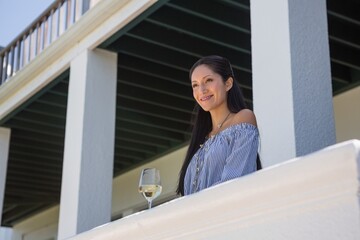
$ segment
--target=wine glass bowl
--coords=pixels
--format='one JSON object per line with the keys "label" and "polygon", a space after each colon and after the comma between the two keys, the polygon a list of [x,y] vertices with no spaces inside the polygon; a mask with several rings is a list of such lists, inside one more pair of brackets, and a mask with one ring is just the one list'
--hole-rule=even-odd
{"label": "wine glass bowl", "polygon": [[139,186],[139,193],[141,193],[148,202],[148,208],[150,209],[152,205],[152,201],[156,198],[161,194],[162,188],[160,178],[160,173],[158,169],[154,168],[147,168],[142,170],[140,177]]}

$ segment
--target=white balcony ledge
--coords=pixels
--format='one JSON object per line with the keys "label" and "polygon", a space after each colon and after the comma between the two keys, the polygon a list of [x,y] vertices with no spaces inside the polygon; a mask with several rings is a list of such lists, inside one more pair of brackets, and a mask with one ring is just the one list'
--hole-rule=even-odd
{"label": "white balcony ledge", "polygon": [[190,196],[179,198],[149,210],[140,212],[80,234],[70,239],[79,240],[105,239],[109,240],[126,239],[225,239],[322,239],[360,239],[359,182],[360,140],[352,140],[323,149],[310,155],[288,161],[284,163],[262,170],[254,174],[219,185]]}

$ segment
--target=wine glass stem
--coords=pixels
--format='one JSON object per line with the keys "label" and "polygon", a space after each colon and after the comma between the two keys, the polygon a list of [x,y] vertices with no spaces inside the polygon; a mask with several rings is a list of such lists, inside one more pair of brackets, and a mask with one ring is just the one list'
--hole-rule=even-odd
{"label": "wine glass stem", "polygon": [[151,209],[152,205],[152,201],[148,201],[148,209]]}

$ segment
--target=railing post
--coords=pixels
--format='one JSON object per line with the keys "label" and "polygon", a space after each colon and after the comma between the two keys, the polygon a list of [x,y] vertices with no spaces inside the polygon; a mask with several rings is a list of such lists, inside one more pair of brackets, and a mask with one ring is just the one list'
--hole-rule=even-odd
{"label": "railing post", "polygon": [[72,11],[71,19],[72,25],[76,20],[76,0],[71,0],[71,13]]}
{"label": "railing post", "polygon": [[41,19],[40,30],[41,28],[41,36],[40,34],[41,41],[40,48],[41,50],[39,51],[43,51],[45,46],[45,27],[46,17],[44,17],[42,21]]}
{"label": "railing post", "polygon": [[61,2],[63,3],[59,4],[59,27],[58,36],[62,35],[62,34],[65,30],[66,28],[65,24],[66,20],[66,11],[65,2]]}
{"label": "railing post", "polygon": [[21,66],[22,68],[25,64],[26,54],[26,35],[24,35],[22,41],[22,46],[23,44],[22,51]]}
{"label": "railing post", "polygon": [[20,69],[21,53],[21,42],[19,39],[17,42],[17,49],[16,60],[16,64],[15,71],[18,71]]}
{"label": "railing post", "polygon": [[28,47],[27,54],[27,58],[26,65],[31,59],[31,48],[32,40],[31,38],[32,30],[30,30],[29,35],[27,37],[28,42],[27,49]]}
{"label": "railing post", "polygon": [[64,20],[63,25],[64,23],[64,32],[68,27],[68,13],[69,15],[68,6],[68,0],[66,0],[65,2],[64,0],[63,6],[64,12],[63,10],[64,15],[63,16]]}
{"label": "railing post", "polygon": [[3,68],[3,62],[4,56],[0,55],[0,85],[2,84],[3,76],[2,78]]}
{"label": "railing post", "polygon": [[52,34],[55,34],[55,38],[53,35],[53,41],[58,38],[60,31],[60,14],[61,2],[59,2],[58,6],[57,4],[57,9],[55,11],[54,15],[56,14],[55,18],[53,18],[53,24],[55,25],[53,30],[56,32]]}
{"label": "railing post", "polygon": [[83,0],[75,0],[76,4],[75,5],[76,10],[75,8],[75,21],[77,21],[82,16],[83,12]]}
{"label": "railing post", "polygon": [[34,58],[38,53],[38,26],[39,26],[37,23],[36,27],[35,27],[32,35],[33,39],[34,43],[33,41],[32,54],[33,52],[31,59],[35,59]]}
{"label": "railing post", "polygon": [[14,57],[15,49],[13,45],[10,50],[9,57],[9,61],[10,59],[8,66],[10,69],[8,71],[8,78],[9,78],[13,75],[14,61]]}
{"label": "railing post", "polygon": [[44,50],[47,45],[48,37],[48,20],[49,16],[48,16],[44,18],[43,27],[43,38],[42,49]]}
{"label": "railing post", "polygon": [[6,52],[4,53],[3,62],[3,67],[2,65],[3,70],[2,75],[2,79],[1,83],[3,84],[5,81],[7,77],[7,73],[8,57],[8,52]]}
{"label": "railing post", "polygon": [[53,27],[53,23],[54,13],[54,9],[52,9],[49,16],[48,22],[49,30],[48,29],[49,33],[49,38],[48,42],[49,44],[51,43],[53,38],[52,39]]}

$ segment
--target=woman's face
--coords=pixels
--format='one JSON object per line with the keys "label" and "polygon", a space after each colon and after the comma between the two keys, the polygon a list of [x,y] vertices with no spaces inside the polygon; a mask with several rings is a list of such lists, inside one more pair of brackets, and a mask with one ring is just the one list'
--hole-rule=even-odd
{"label": "woman's face", "polygon": [[204,111],[210,111],[216,109],[220,107],[227,107],[227,91],[231,88],[232,84],[232,80],[230,77],[225,83],[220,75],[214,72],[206,65],[200,65],[195,68],[191,76],[191,82],[193,91],[193,95],[198,104],[202,107]]}

